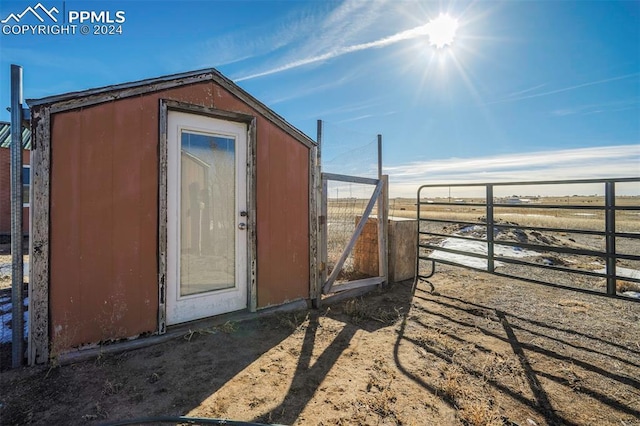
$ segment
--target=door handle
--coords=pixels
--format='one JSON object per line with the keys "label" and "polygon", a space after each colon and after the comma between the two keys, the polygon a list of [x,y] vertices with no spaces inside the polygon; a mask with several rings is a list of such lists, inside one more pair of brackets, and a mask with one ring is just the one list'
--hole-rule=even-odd
{"label": "door handle", "polygon": [[238,225],[238,229],[243,230],[245,230],[247,227],[246,223],[239,223]]}

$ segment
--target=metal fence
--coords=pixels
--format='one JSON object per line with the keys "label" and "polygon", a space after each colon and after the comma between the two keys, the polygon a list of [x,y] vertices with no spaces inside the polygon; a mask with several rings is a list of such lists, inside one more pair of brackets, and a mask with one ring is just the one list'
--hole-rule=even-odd
{"label": "metal fence", "polygon": [[[426,279],[433,275],[437,263],[468,267],[534,283],[614,297],[640,302],[640,227],[640,178],[494,183],[421,185],[417,192],[417,211],[418,225],[416,279]],[[595,188],[601,195],[579,196],[575,195],[553,196],[505,196],[517,190],[533,192],[537,188],[556,193],[570,187],[582,187]],[[544,278],[549,276],[549,271],[570,275],[572,283],[583,281],[574,277],[589,277],[592,286],[568,285]],[[504,220],[509,215],[530,219],[526,224]],[[628,298],[617,288],[622,283],[633,290]],[[521,277],[511,271],[519,268],[528,268],[528,272]],[[421,265],[425,261],[430,263],[431,273],[423,273]],[[616,196],[616,188],[624,187],[626,195]],[[597,291],[597,284],[606,283],[606,291]],[[465,191],[472,196],[460,196]],[[532,223],[534,215],[539,223]],[[482,213],[478,219],[472,217]],[[574,260],[582,257],[585,261]]]}

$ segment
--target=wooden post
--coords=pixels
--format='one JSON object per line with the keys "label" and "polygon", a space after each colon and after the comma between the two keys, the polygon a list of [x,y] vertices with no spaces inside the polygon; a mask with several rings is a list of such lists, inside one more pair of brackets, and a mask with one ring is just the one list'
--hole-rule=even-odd
{"label": "wooden post", "polygon": [[49,358],[49,235],[50,213],[50,111],[48,107],[41,107],[32,116],[32,154],[31,161],[32,167],[31,176],[32,180],[30,213],[32,218],[30,232],[30,244],[29,319],[29,364],[33,365],[47,362]]}

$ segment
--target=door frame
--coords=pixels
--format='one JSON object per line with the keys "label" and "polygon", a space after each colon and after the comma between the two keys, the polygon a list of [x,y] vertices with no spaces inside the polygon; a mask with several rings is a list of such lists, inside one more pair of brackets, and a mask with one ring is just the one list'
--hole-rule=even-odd
{"label": "door frame", "polygon": [[257,308],[256,273],[256,255],[257,251],[256,222],[256,117],[250,115],[226,111],[199,105],[185,103],[172,100],[160,99],[159,124],[159,166],[158,234],[158,335],[166,332],[167,261],[167,251],[168,238],[167,229],[167,221],[168,171],[167,167],[168,155],[168,117],[169,111],[183,112],[218,119],[242,123],[247,125],[247,214],[247,275],[248,295],[247,305],[250,312],[255,312]]}

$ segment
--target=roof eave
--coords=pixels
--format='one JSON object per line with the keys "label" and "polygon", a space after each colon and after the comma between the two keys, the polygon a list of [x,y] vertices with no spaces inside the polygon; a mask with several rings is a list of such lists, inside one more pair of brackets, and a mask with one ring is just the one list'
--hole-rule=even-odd
{"label": "roof eave", "polygon": [[[200,70],[169,75],[132,82],[73,92],[36,99],[27,99],[26,101],[30,108],[48,106],[55,112],[73,109],[83,106],[93,105],[131,96],[139,95],[182,85],[192,84],[201,81],[211,80],[222,86],[241,100],[255,109],[269,120],[275,123],[307,146],[317,146],[316,142],[294,126],[289,123],[282,117],[222,74],[214,68],[209,68]],[[91,101],[87,98],[96,98]]]}

